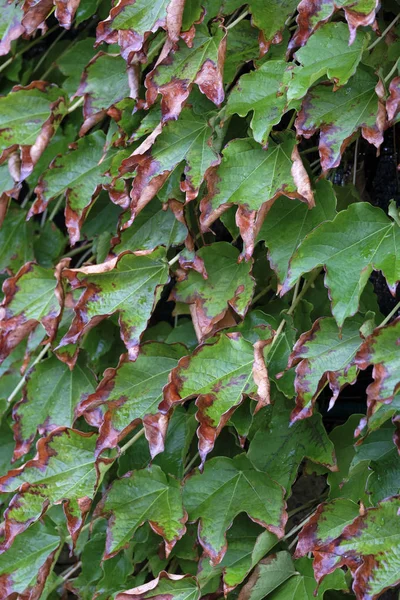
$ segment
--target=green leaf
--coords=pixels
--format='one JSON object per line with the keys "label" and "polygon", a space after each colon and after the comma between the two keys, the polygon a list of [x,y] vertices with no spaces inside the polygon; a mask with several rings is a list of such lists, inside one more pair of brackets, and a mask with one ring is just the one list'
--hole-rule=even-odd
{"label": "green leaf", "polygon": [[21,5],[16,1],[10,2],[6,0],[1,1],[1,12],[2,16],[0,26],[0,55],[4,55],[10,52],[12,41],[18,39],[24,32],[24,28],[21,22],[24,15]]}
{"label": "green leaf", "polygon": [[[339,566],[346,565],[351,571],[354,579],[353,584],[353,590],[359,598],[377,598],[383,590],[397,586],[399,582],[399,554],[398,513],[400,506],[400,497],[393,497],[382,502],[375,508],[368,509],[354,520],[344,531],[341,535],[326,545],[319,551],[321,555],[315,568],[317,577],[320,578]],[[326,560],[326,554],[338,558],[331,568],[332,558]]]}
{"label": "green leaf", "polygon": [[276,589],[280,585],[296,573],[290,553],[286,551],[280,551],[275,554],[271,554],[266,558],[260,561],[239,594],[239,598],[253,600],[261,600]]}
{"label": "green leaf", "polygon": [[33,263],[27,263],[18,271],[17,275],[6,280],[3,285],[5,297],[0,308],[0,362],[2,362],[15,347],[36,328],[38,324],[42,324],[51,341],[54,339],[61,316],[62,304],[64,295],[61,281],[61,270],[65,263],[61,261],[55,270],[47,269]]}
{"label": "green leaf", "polygon": [[186,531],[185,523],[187,519],[182,504],[182,496],[180,484],[171,476],[167,477],[158,465],[154,465],[143,470],[135,471],[126,475],[121,479],[115,480],[106,494],[101,506],[101,514],[108,517],[107,541],[104,559],[110,558],[119,552],[130,541],[136,530],[147,520],[153,530],[164,538],[167,557],[175,544]]}
{"label": "green leaf", "polygon": [[207,229],[230,205],[235,204],[239,206],[236,219],[242,237],[247,245],[246,254],[251,256],[256,232],[255,218],[258,211],[282,195],[292,198],[298,198],[313,206],[313,198],[309,180],[298,153],[295,138],[290,134],[276,136],[280,143],[270,140],[267,151],[260,148],[259,144],[250,138],[233,140],[225,147],[221,164],[214,169],[209,170],[206,177],[209,192],[201,201],[201,221],[203,229]]}
{"label": "green leaf", "polygon": [[298,421],[290,426],[290,406],[286,406],[279,395],[275,400],[272,410],[272,418],[262,425],[255,434],[249,446],[248,457],[257,469],[267,472],[270,477],[281,485],[286,491],[288,497],[291,493],[291,487],[295,480],[301,463],[306,458],[332,469],[335,468],[336,462],[333,444],[328,437],[319,414],[315,414],[308,419]]}
{"label": "green leaf", "polygon": [[[60,343],[59,348],[75,343],[90,329],[101,320],[115,313],[119,313],[119,321],[121,336],[128,350],[130,360],[135,360],[138,354],[141,335],[145,329],[154,307],[160,296],[162,286],[168,281],[168,265],[165,260],[165,251],[162,247],[149,254],[140,256],[129,253],[124,253],[112,260],[99,265],[73,270],[64,270],[63,274],[69,279],[74,289],[79,288],[84,288],[83,292],[75,307],[75,317],[69,330]],[[76,355],[71,359],[73,364],[76,359]]]}
{"label": "green leaf", "polygon": [[315,401],[323,387],[328,383],[333,395],[329,404],[329,408],[333,407],[343,385],[356,382],[357,372],[355,365],[355,356],[362,343],[362,336],[360,330],[364,320],[358,316],[347,320],[340,330],[333,318],[329,317],[319,319],[314,323],[310,331],[303,333],[296,343],[290,356],[288,366],[292,367],[297,364],[295,385],[296,393],[296,407],[292,414],[292,420],[304,419],[312,414]]}
{"label": "green leaf", "polygon": [[227,115],[237,113],[244,118],[252,109],[253,113],[251,123],[254,139],[265,147],[268,145],[268,139],[273,126],[279,123],[285,111],[287,103],[286,91],[290,76],[287,70],[287,62],[279,60],[265,62],[258,70],[242,75],[229,96],[227,104]]}
{"label": "green leaf", "polygon": [[187,99],[195,82],[203,94],[218,106],[224,101],[223,74],[223,67],[226,39],[226,35],[221,27],[216,28],[215,32],[212,36],[204,24],[197,27],[195,36],[191,46],[187,46],[185,42],[180,41],[176,50],[171,50],[168,56],[147,75],[145,82],[147,88],[146,99],[150,105],[154,104],[159,94],[162,94],[161,108],[164,121],[177,119],[184,103]]}
{"label": "green leaf", "polygon": [[142,421],[152,457],[164,450],[164,440],[168,423],[168,417],[164,411],[159,412],[159,406],[163,397],[163,388],[167,384],[170,371],[177,365],[179,359],[183,355],[185,348],[179,344],[170,345],[153,342],[143,345],[137,359],[134,363],[130,362],[127,355],[122,356],[116,369],[109,368],[104,372],[104,377],[94,393],[85,398],[78,408],[78,415],[84,414],[89,423],[99,428],[99,437],[97,443],[96,453],[100,454],[105,448],[113,448]]}
{"label": "green leaf", "polygon": [[260,44],[262,53],[267,52],[271,43],[276,43],[281,39],[286,20],[296,11],[298,2],[295,0],[270,0],[266,3],[261,0],[249,0],[249,6],[252,16],[252,24],[261,30],[262,34]]}
{"label": "green leaf", "polygon": [[91,59],[88,65],[84,68],[80,84],[75,96],[84,96],[84,101],[83,112],[85,121],[82,127],[85,129],[86,122],[91,127],[94,119],[100,120],[108,109],[131,95],[128,77],[126,61],[120,56],[108,54],[100,51],[96,56]]}
{"label": "green leaf", "polygon": [[167,597],[171,600],[199,600],[200,596],[200,591],[197,584],[196,578],[186,575],[170,575],[164,571],[162,571],[156,579],[138,587],[120,593],[116,595],[115,600],[143,600],[153,598],[156,600],[161,600]]}
{"label": "green leaf", "polygon": [[33,598],[39,598],[51,569],[54,558],[61,541],[55,529],[48,523],[38,522],[22,533],[17,537],[11,547],[0,555],[0,588],[5,598],[11,597],[16,594],[20,597]]}
{"label": "green leaf", "polygon": [[253,28],[248,20],[242,20],[235,25],[235,27],[229,30],[227,38],[227,45],[223,76],[225,84],[230,84],[235,78],[243,64],[245,64],[253,60],[259,54],[259,48],[257,31]]}
{"label": "green leaf", "polygon": [[12,203],[9,207],[4,221],[0,229],[0,273],[6,272],[10,275],[15,275],[21,266],[34,258],[33,249],[33,227],[32,223],[26,222],[27,212]]}
{"label": "green leaf", "polygon": [[283,282],[287,275],[290,260],[298,246],[311,231],[322,222],[332,220],[336,214],[336,197],[331,183],[325,179],[320,179],[315,185],[315,199],[316,205],[311,210],[302,202],[295,202],[284,196],[280,196],[271,207],[258,235],[258,240],[263,240],[268,248],[268,256],[271,266],[279,277],[279,281]]}
{"label": "green leaf", "polygon": [[302,98],[313,84],[324,75],[338,86],[344,86],[355,73],[364,51],[368,43],[368,36],[358,33],[353,43],[349,46],[348,29],[343,22],[325,24],[310,37],[306,45],[295,53],[296,60],[301,65],[294,68],[287,95],[289,100]]}
{"label": "green leaf", "polygon": [[87,213],[94,200],[99,193],[102,185],[109,182],[109,178],[103,175],[109,168],[114,154],[112,151],[105,154],[106,135],[101,131],[97,131],[92,134],[83,138],[73,145],[71,151],[54,159],[49,168],[41,176],[35,190],[37,197],[29,212],[28,217],[43,212],[47,207],[49,202],[59,196],[65,194],[67,199],[65,212],[66,224],[69,233],[71,245],[75,244],[80,238],[80,229],[85,219]]}
{"label": "green leaf", "polygon": [[262,354],[263,345],[254,347],[237,333],[233,333],[226,335],[222,334],[216,342],[199,346],[191,356],[184,357],[170,374],[170,382],[164,394],[167,403],[182,402],[190,398],[197,397],[196,403],[197,409],[196,418],[199,423],[197,434],[199,441],[199,454],[203,465],[207,455],[213,448],[218,435],[237,407],[242,402],[244,395],[248,395],[258,401],[256,411],[269,402],[269,381]]}
{"label": "green leaf", "polygon": [[271,600],[323,600],[326,591],[334,589],[347,591],[347,587],[343,571],[338,571],[332,575],[328,575],[317,588],[313,572],[312,561],[306,558],[302,558],[294,562],[295,569],[298,573],[284,583],[267,598]]}
{"label": "green leaf", "polygon": [[383,140],[383,130],[385,121],[384,106],[380,99],[383,95],[382,85],[370,71],[359,68],[356,73],[346,85],[333,92],[332,88],[323,84],[314,87],[309,93],[304,100],[296,121],[297,134],[308,138],[320,130],[319,148],[322,170],[326,171],[339,165],[343,151],[350,142],[353,135],[361,128],[362,136],[369,142],[379,148]]}
{"label": "green leaf", "polygon": [[400,278],[400,269],[395,259],[396,249],[400,242],[400,230],[396,224],[388,218],[384,212],[366,202],[351,204],[348,209],[340,212],[333,221],[323,223],[311,232],[301,243],[290,262],[289,271],[281,291],[282,295],[290,289],[301,275],[311,271],[318,266],[325,266],[325,283],[332,301],[332,313],[340,328],[346,319],[357,312],[361,294],[373,269],[382,271],[392,292],[396,290],[396,283]]}
{"label": "green leaf", "polygon": [[201,247],[196,254],[196,259],[203,261],[207,279],[200,273],[192,269],[188,271],[185,279],[178,282],[173,291],[171,297],[176,301],[191,305],[191,313],[195,329],[199,338],[203,339],[216,330],[218,324],[225,316],[230,309],[243,318],[250,306],[255,286],[255,282],[251,274],[251,263],[238,262],[239,254],[238,250],[226,242],[218,242],[208,246]]}
{"label": "green leaf", "polygon": [[116,255],[126,250],[134,251],[143,250],[152,250],[161,245],[168,247],[179,245],[183,243],[187,234],[187,229],[185,225],[177,219],[172,209],[164,210],[164,207],[157,198],[153,198],[136,217],[131,226],[126,229],[119,232],[118,236],[112,242],[113,247],[112,250]]}
{"label": "green leaf", "polygon": [[[187,479],[184,488],[183,496],[184,506],[188,513],[189,521],[200,520],[199,529],[199,540],[205,552],[210,558],[213,564],[219,564],[227,551],[226,533],[235,517],[242,512],[246,512],[250,518],[278,536],[282,537],[287,516],[283,499],[283,489],[266,474],[254,469],[245,455],[241,454],[233,459],[222,457],[216,457],[207,462],[203,473],[197,472]],[[218,505],[218,512],[214,509]]]}
{"label": "green leaf", "polygon": [[62,503],[67,521],[68,529],[75,543],[84,522],[84,519],[90,508],[99,477],[99,469],[94,454],[96,438],[93,434],[85,434],[75,430],[66,428],[58,428],[48,436],[40,439],[37,445],[37,457],[28,461],[19,469],[10,471],[0,479],[0,493],[16,492],[5,515],[5,538],[2,544],[3,549],[9,548],[15,537],[28,528],[31,523],[35,522],[45,513],[49,506]]}
{"label": "green leaf", "polygon": [[[93,57],[95,53],[94,47],[95,39],[90,37],[83,40],[80,40],[67,48],[65,52],[60,55],[57,61],[59,69],[66,78],[62,85],[69,96],[73,96],[78,89],[82,73],[85,67]],[[86,2],[80,4],[80,7],[87,4],[92,0],[87,0]]]}
{"label": "green leaf", "polygon": [[380,501],[391,496],[398,495],[400,491],[400,460],[398,450],[395,446],[392,449],[377,460],[372,460],[369,468],[372,471],[367,481],[367,492],[370,496],[371,505],[375,505]]}
{"label": "green leaf", "polygon": [[48,144],[66,110],[66,100],[65,93],[59,88],[37,80],[24,88],[17,89],[6,96],[0,97],[0,153],[14,145],[21,146],[21,179],[27,177],[31,172],[40,155]]}
{"label": "green leaf", "polygon": [[87,367],[84,359],[79,359],[73,371],[55,357],[52,356],[46,360],[36,365],[29,375],[21,401],[16,404],[13,410],[14,432],[16,443],[14,457],[18,458],[27,453],[31,447],[37,431],[42,435],[48,434],[59,426],[72,427],[76,417],[75,410],[83,394],[90,394],[95,388],[95,379],[93,374]]}
{"label": "green leaf", "polygon": [[212,131],[207,121],[187,108],[182,112],[179,121],[168,122],[162,130],[160,125],[154,132],[161,131],[152,145],[149,149],[147,139],[133,154],[122,163],[121,169],[122,173],[135,171],[136,175],[134,179],[131,194],[132,202],[131,206],[132,216],[128,222],[130,226],[135,215],[156,195],[173,171],[182,161],[186,162],[185,171],[185,181],[181,183],[181,188],[186,191],[187,201],[195,198],[208,168],[218,163],[219,159],[209,143]]}

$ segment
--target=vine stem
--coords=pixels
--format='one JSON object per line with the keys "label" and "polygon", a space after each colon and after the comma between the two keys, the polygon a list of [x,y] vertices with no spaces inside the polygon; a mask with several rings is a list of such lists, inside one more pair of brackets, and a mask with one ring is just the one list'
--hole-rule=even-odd
{"label": "vine stem", "polygon": [[400,13],[399,13],[382,33],[380,37],[378,37],[369,47],[368,45],[367,51],[369,51],[373,49],[386,35],[390,30],[397,22],[400,18]]}
{"label": "vine stem", "polygon": [[47,343],[42,350],[36,358],[32,364],[27,370],[23,377],[22,377],[20,381],[9,396],[7,400],[8,403],[10,403],[18,393],[21,389],[26,381],[27,375],[34,366],[41,360],[51,347],[51,343]]}

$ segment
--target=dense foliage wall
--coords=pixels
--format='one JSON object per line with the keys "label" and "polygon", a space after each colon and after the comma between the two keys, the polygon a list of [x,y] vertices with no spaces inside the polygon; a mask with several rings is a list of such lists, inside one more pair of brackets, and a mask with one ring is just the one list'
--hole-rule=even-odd
{"label": "dense foliage wall", "polygon": [[400,276],[400,215],[393,197],[399,198],[396,152],[400,103],[400,6],[391,0],[236,0],[0,0],[0,275],[3,289],[0,311],[0,599],[197,600],[201,597],[249,600],[375,599],[399,585],[400,559],[400,351],[400,322],[395,290]]}

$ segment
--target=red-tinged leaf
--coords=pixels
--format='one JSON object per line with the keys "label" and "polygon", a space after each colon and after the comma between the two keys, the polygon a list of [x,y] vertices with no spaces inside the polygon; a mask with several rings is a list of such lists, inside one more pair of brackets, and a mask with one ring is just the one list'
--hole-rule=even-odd
{"label": "red-tinged leaf", "polygon": [[203,94],[218,106],[224,101],[223,68],[226,46],[226,33],[219,27],[212,36],[205,25],[198,26],[192,45],[188,47],[182,40],[176,49],[172,49],[168,55],[147,76],[145,82],[147,89],[146,98],[148,105],[154,104],[159,94],[162,94],[161,108],[164,122],[177,119],[182,109],[183,105],[187,99],[195,82]]}
{"label": "red-tinged leaf", "polygon": [[386,108],[389,122],[395,120],[400,110],[400,77],[396,77],[390,82],[389,89],[389,96],[386,102]]}
{"label": "red-tinged leaf", "polygon": [[106,547],[104,556],[105,560],[114,556],[127,545],[137,530],[144,522],[148,521],[153,531],[164,538],[167,557],[176,543],[186,532],[187,515],[182,506],[182,491],[181,484],[172,476],[167,477],[158,465],[153,465],[148,468],[127,473],[124,477],[113,482],[96,509],[96,514],[108,518],[108,525]]}
{"label": "red-tinged leaf", "polygon": [[11,2],[8,0],[2,0],[0,7],[1,14],[0,33],[0,55],[8,54],[11,48],[12,41],[16,40],[24,33],[25,29],[22,24],[22,19],[24,15],[20,2],[18,0],[14,0]]}
{"label": "red-tinged leaf", "polygon": [[318,581],[339,567],[345,565],[350,569],[354,579],[353,584],[353,590],[358,600],[376,600],[384,590],[397,586],[399,582],[399,548],[400,544],[399,523],[400,496],[395,496],[381,502],[377,507],[367,509],[350,524],[346,526],[342,534],[338,537],[320,548],[316,553],[314,564],[314,573]]}
{"label": "red-tinged leaf", "polygon": [[351,140],[354,133],[361,129],[362,136],[369,142],[379,148],[383,140],[383,132],[386,126],[386,111],[382,99],[384,95],[383,85],[369,70],[359,67],[356,73],[347,84],[336,91],[329,85],[321,84],[312,88],[303,101],[301,110],[298,114],[296,121],[296,128],[298,134],[308,138],[320,130],[319,150],[323,172],[338,166],[343,152]]}
{"label": "red-tinged leaf", "polygon": [[[168,280],[168,265],[165,259],[165,248],[159,248],[150,253],[143,255],[126,252],[122,253],[116,258],[104,263],[78,269],[66,269],[63,274],[69,279],[73,289],[83,288],[83,292],[74,308],[75,317],[69,330],[60,342],[59,349],[72,344],[76,344],[87,331],[104,319],[115,313],[119,313],[119,323],[121,331],[121,337],[127,347],[130,360],[135,360],[138,354],[140,338],[146,327],[154,307],[160,296],[162,288]],[[70,365],[75,364],[77,353],[65,358]]]}
{"label": "red-tinged leaf", "polygon": [[373,365],[372,376],[374,380],[367,388],[368,416],[371,416],[376,410],[376,403],[390,403],[400,388],[400,356],[399,352],[400,338],[400,318],[397,319],[384,327],[375,329],[373,333],[365,340],[355,358],[355,362],[360,369],[365,369]]}
{"label": "red-tinged leaf", "polygon": [[186,199],[191,200],[196,198],[205,174],[209,167],[218,164],[219,158],[217,154],[212,148],[211,143],[212,129],[204,118],[195,114],[189,109],[184,109],[178,122],[168,122],[162,131],[157,129],[157,136],[155,140],[152,135],[129,157],[122,162],[120,172],[124,174],[131,172],[135,172],[131,193],[131,217],[128,222],[124,224],[124,228],[130,225],[134,218],[152,199],[159,191],[173,171],[183,160],[187,163],[184,170],[185,181],[181,183],[181,187],[186,193]]}
{"label": "red-tinged leaf", "polygon": [[163,388],[167,384],[170,371],[174,368],[185,351],[185,347],[179,344],[170,345],[153,342],[143,345],[136,361],[132,363],[127,355],[122,356],[116,369],[109,368],[105,372],[102,380],[94,393],[90,394],[79,406],[77,411],[79,415],[83,414],[89,423],[99,427],[99,435],[96,448],[96,455],[100,454],[105,448],[113,448],[141,422],[144,426],[152,458],[164,450],[164,441],[169,418],[166,413],[160,412],[159,408],[163,395]]}
{"label": "red-tinged leaf", "polygon": [[111,10],[108,18],[98,24],[96,40],[98,44],[105,42],[111,44],[119,43],[121,50],[121,55],[129,64],[137,57],[141,57],[144,43],[152,32],[156,32],[160,28],[167,29],[173,41],[177,41],[183,12],[183,2],[179,0],[155,0],[150,4],[145,0],[120,0]]}
{"label": "red-tinged leaf", "polygon": [[54,0],[55,6],[55,16],[61,26],[67,29],[70,29],[74,20],[76,12],[79,6],[81,0]]}
{"label": "red-tinged leaf", "polygon": [[298,27],[289,45],[289,49],[304,45],[310,36],[319,26],[328,21],[337,10],[343,8],[344,12],[349,28],[349,44],[353,44],[358,27],[371,25],[375,27],[376,13],[379,7],[379,0],[301,0],[297,8],[298,11],[297,22]]}
{"label": "red-tinged leaf", "polygon": [[363,322],[361,318],[348,319],[340,330],[334,318],[328,317],[319,319],[314,323],[312,329],[302,334],[296,343],[289,358],[288,367],[290,368],[296,365],[296,377],[295,381],[296,397],[296,407],[292,413],[292,421],[309,417],[312,413],[315,400],[327,382],[333,394],[328,408],[332,408],[342,387],[346,384],[355,382],[357,375],[354,358],[362,343],[362,337],[360,331]]}
{"label": "red-tinged leaf", "polygon": [[282,40],[282,33],[284,29],[286,20],[291,16],[296,9],[297,5],[297,0],[269,0],[266,2],[263,0],[249,0],[249,7],[252,16],[251,21],[252,25],[260,29],[259,38],[260,51],[263,56],[269,49],[271,44],[279,44]]}
{"label": "red-tinged leaf", "polygon": [[66,94],[60,88],[41,81],[34,81],[25,87],[15,86],[7,96],[0,97],[0,153],[4,159],[11,151],[20,148],[21,155],[20,180],[24,179],[30,174],[55,132],[66,111]]}
{"label": "red-tinged leaf", "polygon": [[9,355],[11,351],[41,323],[49,337],[49,341],[53,340],[56,334],[62,311],[64,300],[64,291],[61,279],[61,274],[64,267],[69,263],[69,259],[64,259],[57,265],[56,270],[44,268],[31,262],[23,266],[14,277],[7,279],[3,285],[5,297],[0,307],[0,363]]}
{"label": "red-tinged leaf", "polygon": [[272,339],[258,342],[254,346],[237,333],[221,335],[215,343],[199,346],[192,355],[183,357],[176,368],[170,373],[170,382],[164,393],[166,407],[196,397],[197,412],[195,417],[199,423],[197,434],[199,439],[199,451],[202,467],[208,453],[212,451],[217,437],[235,410],[241,403],[245,395],[257,401],[255,412],[270,403],[268,372],[263,357],[262,350]]}
{"label": "red-tinged leaf", "polygon": [[115,600],[144,600],[148,599],[159,600],[199,600],[200,596],[200,590],[196,578],[189,575],[183,575],[169,574],[162,570],[157,578],[149,582],[134,588],[121,592],[116,595]]}
{"label": "red-tinged leaf", "polygon": [[179,281],[171,293],[172,300],[189,304],[195,328],[199,341],[202,341],[218,329],[222,320],[227,314],[229,307],[233,309],[238,316],[244,317],[250,305],[254,290],[255,282],[251,274],[251,262],[238,262],[239,254],[238,250],[226,242],[218,242],[209,246],[205,246],[196,253],[196,258],[201,260],[204,265],[204,275],[191,268],[186,274],[184,279]]}
{"label": "red-tinged leaf", "polygon": [[45,20],[50,14],[53,9],[53,0],[25,0],[23,4],[24,16],[22,23],[23,23],[26,32],[29,36],[38,29],[46,30]]}
{"label": "red-tinged leaf", "polygon": [[54,504],[62,504],[67,521],[67,525],[73,541],[75,543],[91,505],[100,478],[102,465],[108,463],[109,459],[96,460],[94,453],[97,436],[66,428],[59,428],[46,437],[39,440],[37,446],[37,455],[19,468],[10,471],[0,479],[0,493],[16,492],[4,514],[4,540],[0,546],[3,551],[10,547],[15,537],[35,522]]}
{"label": "red-tinged leaf", "polygon": [[294,136],[289,133],[273,135],[280,143],[270,140],[267,152],[261,148],[258,143],[251,139],[237,139],[232,141],[225,147],[221,164],[217,167],[208,170],[206,178],[209,193],[201,200],[201,224],[206,232],[212,223],[233,204],[238,205],[236,221],[245,244],[244,254],[248,259],[252,254],[256,237],[269,207],[281,195],[302,200],[312,207],[314,202],[310,181],[300,157]]}
{"label": "red-tinged leaf", "polygon": [[188,513],[189,522],[200,520],[199,527],[199,540],[205,552],[210,558],[213,564],[219,564],[227,551],[226,532],[230,527],[234,518],[241,512],[245,512],[252,520],[282,538],[287,519],[286,506],[283,498],[284,490],[266,474],[255,469],[244,453],[232,459],[224,457],[217,457],[207,461],[203,473],[196,472],[186,480],[183,494],[184,506]]}

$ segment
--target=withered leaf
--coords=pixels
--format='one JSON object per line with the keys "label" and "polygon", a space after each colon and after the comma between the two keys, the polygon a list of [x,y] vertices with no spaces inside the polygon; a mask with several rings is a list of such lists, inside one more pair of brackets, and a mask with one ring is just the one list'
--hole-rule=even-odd
{"label": "withered leaf", "polygon": [[183,357],[176,368],[171,372],[169,384],[165,390],[165,397],[169,403],[182,402],[190,398],[197,397],[196,403],[197,409],[196,418],[199,423],[197,434],[199,439],[199,454],[203,465],[207,455],[213,449],[216,438],[237,407],[242,401],[245,394],[258,401],[256,410],[269,403],[269,382],[266,367],[263,361],[262,346],[269,342],[259,343],[255,347],[236,333],[221,335],[216,342],[199,346],[192,355]]}
{"label": "withered leaf", "polygon": [[[168,281],[168,265],[165,259],[165,248],[159,248],[148,254],[141,255],[128,252],[124,252],[114,259],[101,264],[77,269],[66,269],[63,274],[69,279],[73,289],[84,288],[82,293],[74,308],[75,317],[69,330],[60,343],[59,348],[77,343],[86,332],[102,320],[115,313],[119,313],[119,323],[121,331],[121,337],[127,347],[130,360],[135,360],[138,354],[140,338],[147,325],[153,309],[160,296],[163,285]],[[76,354],[67,360],[73,364],[76,360]]]}
{"label": "withered leaf", "polygon": [[163,600],[167,597],[171,600],[199,600],[200,596],[200,592],[196,578],[189,575],[184,575],[169,574],[162,570],[157,578],[149,582],[126,591],[117,594],[115,600],[142,600],[151,598],[155,600]]}
{"label": "withered leaf", "polygon": [[54,0],[55,6],[55,16],[59,22],[60,26],[64,27],[68,30],[72,25],[76,12],[79,6],[81,0]]}
{"label": "withered leaf", "polygon": [[97,455],[105,449],[114,447],[131,431],[142,421],[149,444],[152,458],[164,449],[164,440],[168,423],[168,415],[159,411],[159,406],[163,396],[163,388],[167,384],[170,371],[174,368],[185,351],[185,347],[179,344],[169,345],[156,342],[143,344],[137,359],[134,363],[129,361],[128,356],[122,356],[116,369],[107,369],[102,380],[94,393],[85,398],[78,408],[78,414],[84,414],[89,423],[99,427],[99,434],[96,450]]}
{"label": "withered leaf", "polygon": [[2,0],[1,5],[0,44],[0,55],[8,54],[11,48],[11,42],[16,39],[17,39],[24,33],[25,29],[22,24],[22,19],[24,15],[21,4],[16,0],[11,2],[8,0]]}
{"label": "withered leaf", "polygon": [[[242,512],[246,512],[251,519],[278,536],[282,537],[287,517],[283,495],[283,489],[266,474],[255,469],[245,455],[241,454],[232,459],[223,457],[217,457],[207,461],[203,473],[197,472],[190,476],[186,481],[183,494],[184,506],[188,513],[189,522],[200,520],[199,527],[199,540],[204,549],[205,554],[209,556],[213,564],[218,564],[223,558],[227,550],[226,533],[235,517]],[[215,510],[216,502],[220,510]]]}
{"label": "withered leaf", "polygon": [[127,473],[124,477],[113,482],[97,509],[97,513],[109,518],[108,525],[106,547],[104,558],[109,559],[126,546],[136,531],[147,520],[152,529],[165,540],[166,552],[168,556],[176,542],[182,537],[186,530],[185,524],[187,517],[182,505],[182,495],[181,486],[174,477],[165,475],[159,466],[154,465],[145,469]]}

